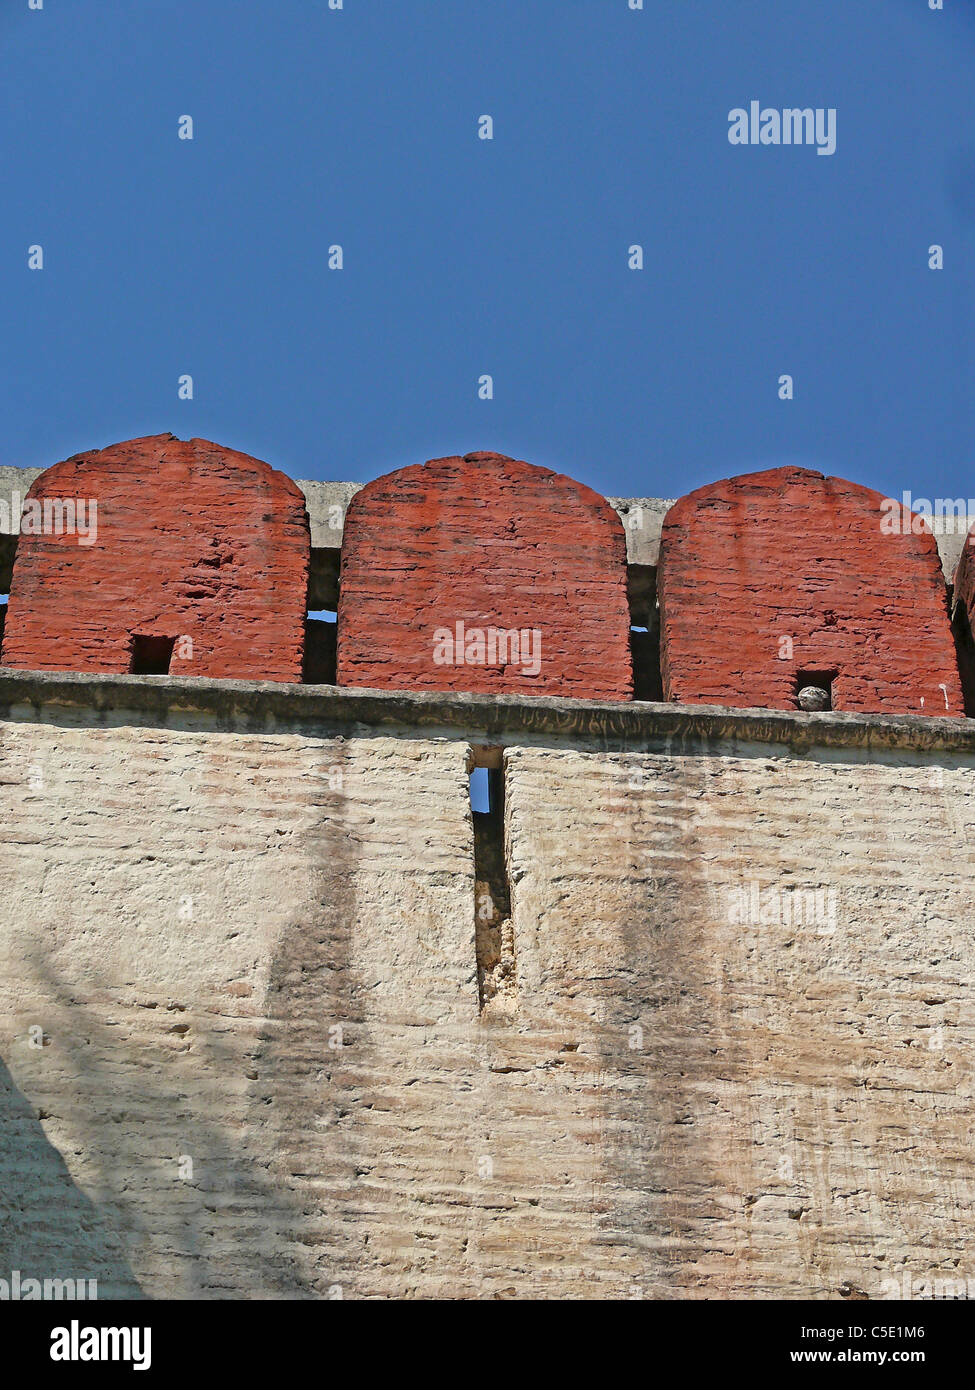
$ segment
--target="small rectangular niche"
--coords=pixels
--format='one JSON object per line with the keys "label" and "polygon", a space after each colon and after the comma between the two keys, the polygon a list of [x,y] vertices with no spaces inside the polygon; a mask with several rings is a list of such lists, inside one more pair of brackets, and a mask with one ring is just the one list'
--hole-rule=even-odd
{"label": "small rectangular niche", "polygon": [[168,675],[176,638],[137,634],[133,637],[130,670],[132,674],[151,675]]}
{"label": "small rectangular niche", "polygon": [[[833,709],[833,684],[838,674],[837,670],[800,670],[795,675],[795,694],[798,707],[809,710],[829,711]],[[799,698],[803,691],[817,690],[823,693],[823,703],[814,703],[811,699],[808,704],[800,703]]]}
{"label": "small rectangular niche", "polygon": [[470,801],[474,835],[474,880],[475,945],[479,1003],[482,1014],[504,1015],[514,1008],[516,986],[514,941],[505,835],[505,775],[501,748],[471,748],[468,766]]}

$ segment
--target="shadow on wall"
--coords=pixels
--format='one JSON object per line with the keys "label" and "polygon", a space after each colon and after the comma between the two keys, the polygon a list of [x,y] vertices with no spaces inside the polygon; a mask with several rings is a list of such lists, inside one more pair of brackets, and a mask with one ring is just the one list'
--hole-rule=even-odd
{"label": "shadow on wall", "polygon": [[302,680],[306,684],[321,684],[334,685],[336,680],[336,615],[334,611],[321,610],[308,613],[305,626],[305,639]]}
{"label": "shadow on wall", "polygon": [[[602,1025],[596,1036],[594,1090],[600,1100],[594,1156],[600,1190],[609,1194],[597,1217],[602,1243],[620,1242],[619,1269],[631,1284],[624,1296],[654,1299],[733,1296],[736,1257],[713,1243],[707,1253],[708,1277],[702,1280],[700,1256],[701,1231],[728,1217],[722,1210],[723,1193],[735,1191],[729,1171],[742,1183],[752,1182],[749,1153],[724,1156],[717,1097],[734,1088],[738,1107],[749,1106],[750,1053],[732,1024],[710,933],[713,909],[706,870],[708,835],[705,813],[715,772],[703,746],[669,746],[622,748],[604,737],[596,745],[607,772],[616,764],[615,776],[606,785],[615,839],[629,872],[620,881],[617,964],[605,968],[619,974],[601,998]],[[624,1232],[645,1232],[641,1254],[629,1277],[623,1273],[631,1256]],[[750,1112],[740,1123],[747,1134],[754,1118]]]}
{"label": "shadow on wall", "polygon": [[[134,1299],[144,1295],[123,1253],[121,1237],[101,1210],[74,1183],[59,1151],[49,1142],[33,1108],[15,1084],[6,1065],[0,1059],[0,1279],[10,1281],[13,1271],[19,1271],[21,1279],[97,1280],[98,1297]],[[52,1261],[52,1250],[57,1250],[56,1262]]]}
{"label": "shadow on wall", "polygon": [[304,849],[316,870],[306,910],[294,916],[278,937],[270,968],[264,1021],[256,1041],[250,1112],[266,1130],[278,1210],[273,1225],[266,1220],[266,1239],[275,1259],[276,1293],[288,1297],[336,1297],[335,1291],[367,1287],[375,1272],[362,1219],[363,1187],[373,1185],[388,1136],[377,1139],[367,1124],[385,1062],[373,1045],[366,1022],[367,987],[353,967],[353,934],[357,916],[355,870],[361,836],[347,805],[348,754],[337,747],[330,752],[329,793],[316,798],[315,822],[304,832]]}
{"label": "shadow on wall", "polygon": [[966,717],[975,717],[975,645],[969,612],[965,603],[959,600],[955,607],[952,625],[963,692]]}
{"label": "shadow on wall", "polygon": [[[74,1072],[66,1113],[83,1140],[86,1171],[105,1196],[100,1208],[83,1198],[92,1215],[84,1222],[70,1218],[64,1236],[50,1218],[63,1207],[59,1188],[34,1180],[31,1206],[22,1216],[25,1249],[31,1245],[51,1264],[51,1250],[68,1265],[72,1230],[103,1229],[106,1273],[97,1272],[100,1299],[142,1296],[172,1298],[307,1297],[311,1292],[299,1254],[307,1243],[307,1224],[288,1183],[270,1176],[260,1142],[271,1082],[262,1073],[248,1089],[250,1111],[234,1109],[235,1081],[250,1061],[246,1028],[236,1036],[200,1026],[206,1011],[198,1004],[185,1014],[195,1036],[195,1098],[188,1096],[188,1082],[164,1067],[157,1041],[132,1034],[129,1060],[120,1057],[117,1029],[97,1011],[80,1003],[47,959],[32,958],[33,997],[50,1001],[53,1029],[88,1040],[81,1058],[76,1052],[69,1060]],[[31,1181],[29,1162],[23,1180],[18,1175],[18,1153],[7,1154],[6,1115],[0,1115],[0,1195]],[[147,1288],[144,1295],[121,1252],[123,1242],[132,1252]],[[193,1178],[177,1180],[178,1155],[193,1157]],[[47,1152],[79,1197],[59,1153],[44,1139]],[[114,1223],[119,1254],[108,1264],[108,1234]],[[5,1257],[5,1238],[0,1235],[0,1261]],[[116,1277],[123,1268],[131,1284]],[[22,1107],[30,1104],[16,1091]]]}
{"label": "shadow on wall", "polygon": [[[97,1278],[99,1298],[322,1297],[338,1284],[351,1287],[363,1262],[353,1192],[371,1158],[360,1159],[356,1125],[370,1100],[348,1058],[373,1071],[349,956],[354,910],[354,834],[347,823],[344,754],[329,749],[325,766],[303,781],[310,789],[299,815],[312,819],[300,851],[321,867],[321,880],[281,929],[259,1018],[225,1004],[216,1015],[209,993],[190,995],[184,1009],[161,1020],[154,989],[129,1007],[118,976],[79,981],[57,966],[46,933],[20,958],[16,992],[35,1003],[54,1042],[51,1054],[10,1055],[17,1083],[0,1063],[0,1280],[18,1268],[24,1277]],[[289,839],[270,828],[254,847],[273,864],[274,846]],[[57,1151],[36,1117],[47,1107],[58,1124]],[[335,1048],[334,1025],[344,1026],[343,1048],[355,1045],[354,1054]],[[69,850],[56,835],[47,847],[53,859]],[[116,804],[98,814],[124,819],[127,807]],[[97,1201],[91,1201],[75,1183],[62,1155]],[[161,863],[167,851],[150,840],[144,845]],[[65,921],[69,930],[84,923],[80,914]],[[193,1160],[189,1174],[179,1172],[185,1157]]]}

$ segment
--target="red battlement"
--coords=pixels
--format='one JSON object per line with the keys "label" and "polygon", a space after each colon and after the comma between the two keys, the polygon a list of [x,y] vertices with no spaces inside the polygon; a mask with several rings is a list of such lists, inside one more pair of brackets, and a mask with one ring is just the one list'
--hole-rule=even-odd
{"label": "red battlement", "polygon": [[797,689],[810,675],[832,685],[832,708],[839,711],[960,716],[965,711],[947,610],[946,591],[935,539],[922,519],[892,508],[878,492],[794,466],[744,475],[703,487],[680,499],[668,512],[662,531],[658,580],[661,620],[661,671],[666,701],[795,710]]}
{"label": "red battlement", "polygon": [[[337,684],[388,689],[534,694],[623,701],[632,698],[625,536],[620,519],[604,498],[568,477],[497,454],[484,452],[443,458],[399,470],[368,483],[352,499],[345,519],[338,614]],[[518,652],[512,653],[511,632],[519,633]]]}
{"label": "red battlement", "polygon": [[[141,669],[139,656],[177,675],[297,682],[301,681],[310,543],[303,493],[290,479],[261,461],[204,440],[183,441],[160,434],[81,454],[48,468],[29,489],[17,550],[3,642],[3,665],[24,669],[115,673]],[[70,532],[31,531],[32,502],[49,503],[52,516],[57,516],[56,500],[81,500],[97,503],[95,542]]]}

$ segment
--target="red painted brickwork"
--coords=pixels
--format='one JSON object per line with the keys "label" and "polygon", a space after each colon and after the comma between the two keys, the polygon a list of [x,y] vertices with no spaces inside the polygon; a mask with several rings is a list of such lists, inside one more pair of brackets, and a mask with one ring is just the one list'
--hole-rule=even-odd
{"label": "red painted brickwork", "polygon": [[[338,614],[338,684],[364,687],[548,695],[625,701],[632,698],[625,537],[619,517],[602,497],[565,476],[493,453],[475,453],[405,468],[369,483],[352,498],[345,521]],[[491,648],[490,629],[530,633],[527,656],[520,642],[517,663],[509,650]]]}
{"label": "red painted brickwork", "polygon": [[916,535],[906,512],[892,525],[880,493],[800,468],[781,468],[735,478],[698,489],[675,504],[666,517],[662,534],[658,585],[661,613],[661,664],[665,700],[794,710],[798,671],[837,672],[832,687],[833,709],[843,711],[961,716],[964,707],[947,611],[945,584],[934,537],[918,518]]}
{"label": "red painted brickwork", "polygon": [[[127,672],[130,668],[135,635],[177,639],[170,667],[171,675],[301,681],[310,543],[304,496],[292,481],[263,462],[203,440],[181,441],[163,434],[77,455],[46,470],[30,489],[17,547],[1,663],[22,669]],[[93,545],[80,544],[77,534],[31,534],[31,499],[94,499],[97,503],[97,539]]]}

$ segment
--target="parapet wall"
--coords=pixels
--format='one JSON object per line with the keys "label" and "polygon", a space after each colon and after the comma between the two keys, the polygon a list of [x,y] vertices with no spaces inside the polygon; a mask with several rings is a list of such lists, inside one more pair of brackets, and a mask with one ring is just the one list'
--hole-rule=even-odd
{"label": "parapet wall", "polygon": [[[970,1243],[975,965],[969,930],[975,831],[975,722],[962,717],[954,654],[971,653],[971,547],[946,585],[924,524],[888,545],[873,534],[874,503],[860,489],[807,472],[729,480],[675,504],[606,503],[570,480],[494,454],[452,459],[332,493],[327,523],[282,474],[217,446],[162,437],[80,457],[33,479],[35,501],[96,478],[104,540],[71,550],[62,534],[19,532],[0,678],[0,872],[5,888],[0,954],[0,1267],[24,1278],[97,1280],[100,1297],[826,1298],[915,1296],[928,1287],[975,1292]],[[448,625],[447,604],[465,624],[540,627],[558,663],[547,686],[479,667],[427,689],[426,630]],[[666,704],[631,698],[626,621],[644,628],[631,652],[653,647],[659,562]],[[339,677],[302,623],[337,574]],[[808,714],[790,703],[800,669],[860,711]],[[219,677],[146,645],[181,636]],[[481,511],[457,506],[476,478],[493,480]],[[488,773],[488,809],[473,809],[472,770]],[[341,575],[322,536],[345,534]],[[785,617],[793,651],[769,657]],[[782,555],[780,539],[799,515],[803,533]],[[268,680],[232,679],[237,662]],[[658,555],[647,536],[667,515]],[[494,540],[495,564],[474,563]]]}
{"label": "parapet wall", "polygon": [[[396,471],[367,484],[305,484],[306,512],[298,486],[260,462],[210,443],[157,436],[72,459],[32,478],[26,506],[43,511],[43,530],[25,514],[17,544],[1,664],[22,668],[184,673],[400,689],[459,690],[603,699],[666,699],[765,708],[825,707],[850,711],[963,715],[975,708],[975,648],[971,635],[968,569],[952,590],[938,564],[953,562],[965,536],[934,535],[923,517],[852,483],[793,467],[714,483],[673,504],[634,499],[611,504],[567,477],[492,453],[456,456]],[[55,530],[69,490],[92,492],[101,521],[98,541]],[[337,604],[337,626],[303,618],[321,604]]]}
{"label": "parapet wall", "polygon": [[[887,1297],[971,1280],[974,964],[969,931],[975,815],[975,725],[965,721],[377,691],[126,676],[42,675],[0,672],[0,791],[5,912],[0,942],[0,1186],[8,1215],[0,1231],[0,1265],[34,1276],[97,1277],[101,1295],[507,1298]],[[504,774],[504,847],[510,888],[514,988],[502,1002],[479,999],[475,844],[467,770],[490,747]]]}

